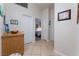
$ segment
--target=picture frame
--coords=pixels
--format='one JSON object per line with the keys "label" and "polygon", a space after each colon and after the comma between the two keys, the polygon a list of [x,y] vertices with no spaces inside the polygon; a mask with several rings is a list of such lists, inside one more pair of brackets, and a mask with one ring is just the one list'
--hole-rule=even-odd
{"label": "picture frame", "polygon": [[77,24],[79,24],[79,4],[78,2],[77,13]]}
{"label": "picture frame", "polygon": [[58,13],[58,21],[70,20],[71,18],[71,9],[67,10],[66,10]]}
{"label": "picture frame", "polygon": [[16,20],[12,19],[11,21],[10,19],[10,24],[17,25],[18,25],[18,20]]}

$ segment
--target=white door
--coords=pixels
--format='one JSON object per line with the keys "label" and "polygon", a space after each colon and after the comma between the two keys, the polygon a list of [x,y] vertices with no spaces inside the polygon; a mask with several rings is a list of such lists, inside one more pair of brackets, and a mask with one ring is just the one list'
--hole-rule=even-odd
{"label": "white door", "polygon": [[54,40],[54,22],[52,18],[51,20],[51,24],[49,26],[49,40]]}
{"label": "white door", "polygon": [[22,20],[23,24],[22,22],[22,28],[24,32],[24,41],[25,45],[27,43],[33,42],[34,38],[35,40],[35,35],[34,24],[35,24],[34,21],[33,17],[29,16],[22,16]]}

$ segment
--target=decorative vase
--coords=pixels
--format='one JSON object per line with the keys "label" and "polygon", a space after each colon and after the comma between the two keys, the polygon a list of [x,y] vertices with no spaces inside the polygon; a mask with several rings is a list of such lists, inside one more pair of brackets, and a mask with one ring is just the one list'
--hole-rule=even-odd
{"label": "decorative vase", "polygon": [[9,25],[7,24],[5,24],[5,32],[9,33]]}

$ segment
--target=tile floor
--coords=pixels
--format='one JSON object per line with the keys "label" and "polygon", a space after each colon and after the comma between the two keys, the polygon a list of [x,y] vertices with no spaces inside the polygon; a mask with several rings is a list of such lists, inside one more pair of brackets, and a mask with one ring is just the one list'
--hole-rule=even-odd
{"label": "tile floor", "polygon": [[53,41],[50,41],[48,42],[44,40],[38,40],[40,41],[36,41],[35,43],[26,44],[24,50],[25,48],[24,52],[24,56],[60,56],[58,55],[55,53],[54,54],[54,50]]}

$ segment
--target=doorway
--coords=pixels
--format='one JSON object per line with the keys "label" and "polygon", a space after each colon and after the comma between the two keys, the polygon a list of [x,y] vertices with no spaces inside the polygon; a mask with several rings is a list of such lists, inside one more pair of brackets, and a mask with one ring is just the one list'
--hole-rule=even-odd
{"label": "doorway", "polygon": [[41,19],[35,18],[35,41],[41,40],[41,30],[42,32],[41,23]]}

